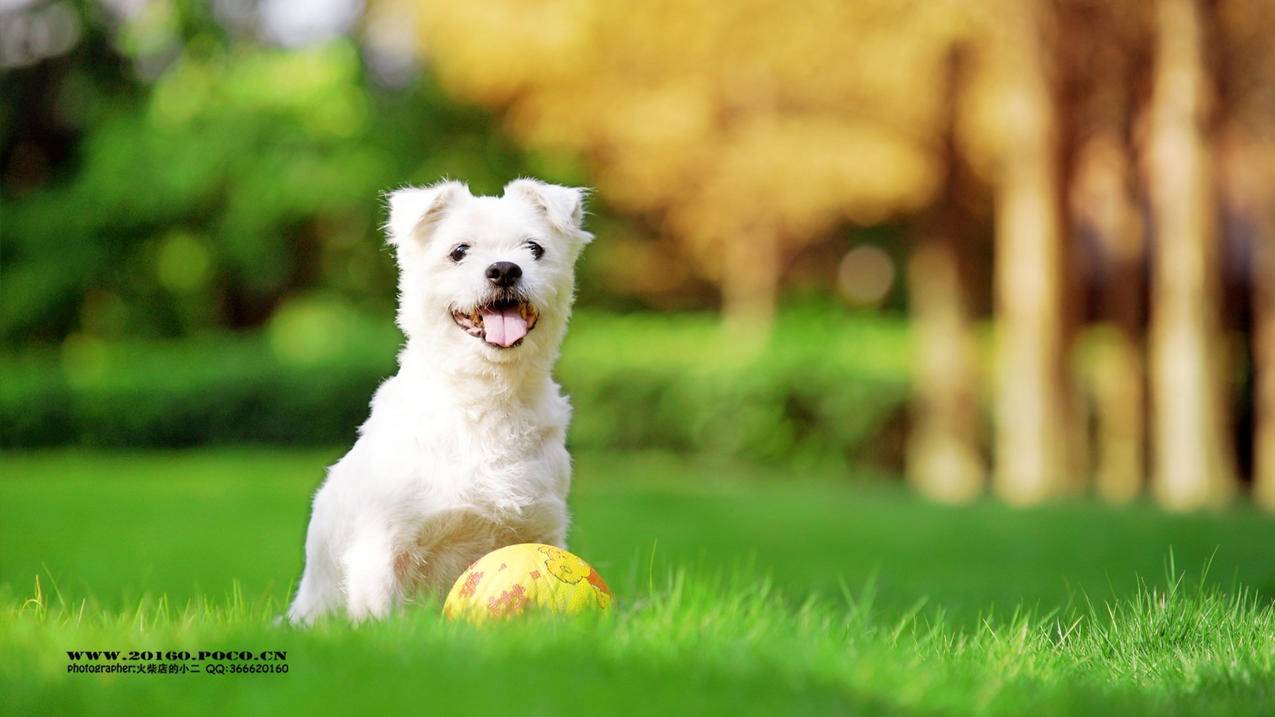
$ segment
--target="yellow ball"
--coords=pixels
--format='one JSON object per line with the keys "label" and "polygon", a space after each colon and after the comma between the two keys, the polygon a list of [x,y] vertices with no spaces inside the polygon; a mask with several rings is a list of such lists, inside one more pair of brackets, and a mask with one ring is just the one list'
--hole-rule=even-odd
{"label": "yellow ball", "polygon": [[531,607],[557,613],[573,614],[588,610],[608,610],[613,599],[609,588],[599,574],[586,562],[572,553],[549,545],[529,543],[508,546],[493,551],[469,566],[455,582],[444,604],[444,615],[477,623],[519,614]]}

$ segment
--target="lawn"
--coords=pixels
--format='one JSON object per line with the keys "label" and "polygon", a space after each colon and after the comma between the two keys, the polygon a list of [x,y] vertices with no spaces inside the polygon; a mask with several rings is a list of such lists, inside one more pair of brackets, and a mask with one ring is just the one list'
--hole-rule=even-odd
{"label": "lawn", "polygon": [[[480,630],[440,621],[435,606],[416,606],[383,623],[353,627],[336,620],[306,632],[272,625],[299,567],[308,496],[335,452],[246,449],[172,453],[46,453],[0,455],[0,714],[25,714],[239,712],[412,710],[429,714],[712,713],[1072,714],[1077,712],[1267,714],[1275,700],[1275,520],[1242,507],[1223,513],[1167,515],[1142,504],[1118,509],[1082,501],[1017,511],[987,501],[963,508],[936,507],[870,476],[813,475],[657,454],[579,454],[571,546],[603,572],[618,596],[619,608],[610,619],[568,622],[534,619]],[[188,650],[287,650],[288,675],[67,675],[67,649]]]}

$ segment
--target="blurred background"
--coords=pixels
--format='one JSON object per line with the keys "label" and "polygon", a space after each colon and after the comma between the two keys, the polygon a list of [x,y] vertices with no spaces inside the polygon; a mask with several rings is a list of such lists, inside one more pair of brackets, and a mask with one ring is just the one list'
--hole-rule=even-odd
{"label": "blurred background", "polygon": [[558,373],[576,408],[570,443],[577,450],[720,456],[768,467],[777,480],[804,472],[886,476],[941,501],[962,501],[989,493],[1016,505],[1090,493],[1118,503],[1146,495],[1170,509],[1190,509],[1248,499],[1275,511],[1275,3],[1264,0],[771,1],[610,3],[587,0],[212,0],[0,0],[0,445],[11,451],[60,445],[139,449],[238,444],[348,446],[377,383],[395,370],[394,267],[381,233],[387,189],[452,176],[487,194],[519,175],[596,188],[589,224],[598,237],[579,266],[579,309]]}

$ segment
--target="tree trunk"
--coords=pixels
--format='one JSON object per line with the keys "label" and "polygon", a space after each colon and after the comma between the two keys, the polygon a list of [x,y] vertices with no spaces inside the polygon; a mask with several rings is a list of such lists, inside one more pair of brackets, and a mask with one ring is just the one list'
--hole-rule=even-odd
{"label": "tree trunk", "polygon": [[1110,502],[1126,502],[1136,497],[1142,488],[1144,472],[1145,420],[1145,377],[1140,334],[1142,267],[1144,256],[1143,229],[1131,191],[1130,157],[1121,138],[1113,131],[1105,131],[1087,140],[1080,156],[1071,199],[1078,224],[1102,245],[1106,278],[1101,290],[1101,311],[1108,328],[1098,332],[1090,366],[1096,422],[1097,461],[1094,473],[1097,493]]}
{"label": "tree trunk", "polygon": [[1005,135],[995,198],[995,277],[998,353],[996,398],[995,491],[1008,502],[1019,504],[1038,502],[1061,493],[1066,485],[1065,411],[1062,401],[1063,356],[1060,261],[1060,222],[1054,109],[1040,48],[1039,2],[1009,3],[1005,29],[1007,85]]}
{"label": "tree trunk", "polygon": [[[906,470],[909,481],[925,496],[947,502],[963,502],[978,496],[984,489],[985,469],[978,445],[979,430],[976,345],[962,273],[962,243],[968,239],[961,230],[967,223],[960,207],[960,185],[964,183],[960,160],[956,149],[953,123],[950,118],[941,140],[945,176],[936,208],[922,217],[908,263],[909,312],[913,328],[911,421],[906,454]],[[965,52],[959,46],[951,51],[944,86],[945,106],[955,107],[964,81]]]}
{"label": "tree trunk", "polygon": [[1211,166],[1203,133],[1210,99],[1205,71],[1200,9],[1194,0],[1162,0],[1156,7],[1157,53],[1150,123],[1148,180],[1156,245],[1153,269],[1150,344],[1154,417],[1154,492],[1161,504],[1174,509],[1191,509],[1224,502],[1235,489],[1234,458],[1228,442],[1228,423],[1224,406],[1218,321],[1217,232],[1210,178]]}
{"label": "tree trunk", "polygon": [[[1267,204],[1258,210],[1261,214],[1255,249],[1253,303],[1254,322],[1252,336],[1256,374],[1254,457],[1254,498],[1258,505],[1269,511],[1275,512],[1275,205],[1275,192],[1267,189]],[[1275,176],[1270,176],[1267,181],[1275,181]]]}
{"label": "tree trunk", "polygon": [[919,238],[908,263],[909,308],[913,326],[912,421],[906,453],[907,476],[918,491],[930,498],[947,502],[968,501],[981,493],[984,486],[984,465],[978,449],[978,419],[976,350],[960,276],[958,250],[951,236],[927,236]]}
{"label": "tree trunk", "polygon": [[722,311],[728,329],[756,346],[769,335],[776,309],[781,271],[779,238],[770,227],[757,227],[752,231],[750,241],[735,239],[724,242],[722,274],[720,280],[722,295]]}
{"label": "tree trunk", "polygon": [[1224,82],[1219,93],[1219,112],[1225,119],[1217,149],[1226,214],[1251,246],[1250,276],[1252,319],[1249,337],[1253,362],[1253,500],[1264,509],[1275,512],[1275,46],[1270,42],[1275,33],[1275,6],[1268,0],[1221,0],[1213,7],[1222,39],[1219,59]]}
{"label": "tree trunk", "polygon": [[1236,161],[1242,161],[1248,171],[1240,176],[1244,186],[1235,188],[1249,196],[1244,208],[1254,224],[1253,240],[1252,297],[1253,319],[1251,340],[1253,349],[1255,381],[1254,406],[1254,457],[1253,490],[1255,502],[1264,509],[1275,512],[1275,137],[1265,139],[1249,136],[1234,157]]}

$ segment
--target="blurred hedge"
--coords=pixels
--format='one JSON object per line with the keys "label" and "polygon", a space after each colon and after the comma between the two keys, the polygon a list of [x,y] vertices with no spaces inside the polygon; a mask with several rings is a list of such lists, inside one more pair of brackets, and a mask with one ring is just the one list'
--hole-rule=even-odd
{"label": "blurred hedge", "polygon": [[[789,312],[763,347],[751,348],[708,315],[619,315],[584,313],[575,319],[557,375],[576,406],[570,441],[576,448],[651,448],[719,453],[760,460],[859,458],[872,451],[871,443],[901,417],[906,397],[907,334],[903,322],[873,317],[841,317],[832,322],[814,312]],[[0,385],[0,444],[6,447],[81,444],[139,447],[241,442],[326,444],[351,442],[377,383],[393,372],[398,335],[391,323],[360,320],[318,303],[281,313],[266,331],[251,335],[222,335],[165,343],[102,343],[74,337],[57,350],[29,351],[0,359],[5,379]]]}

